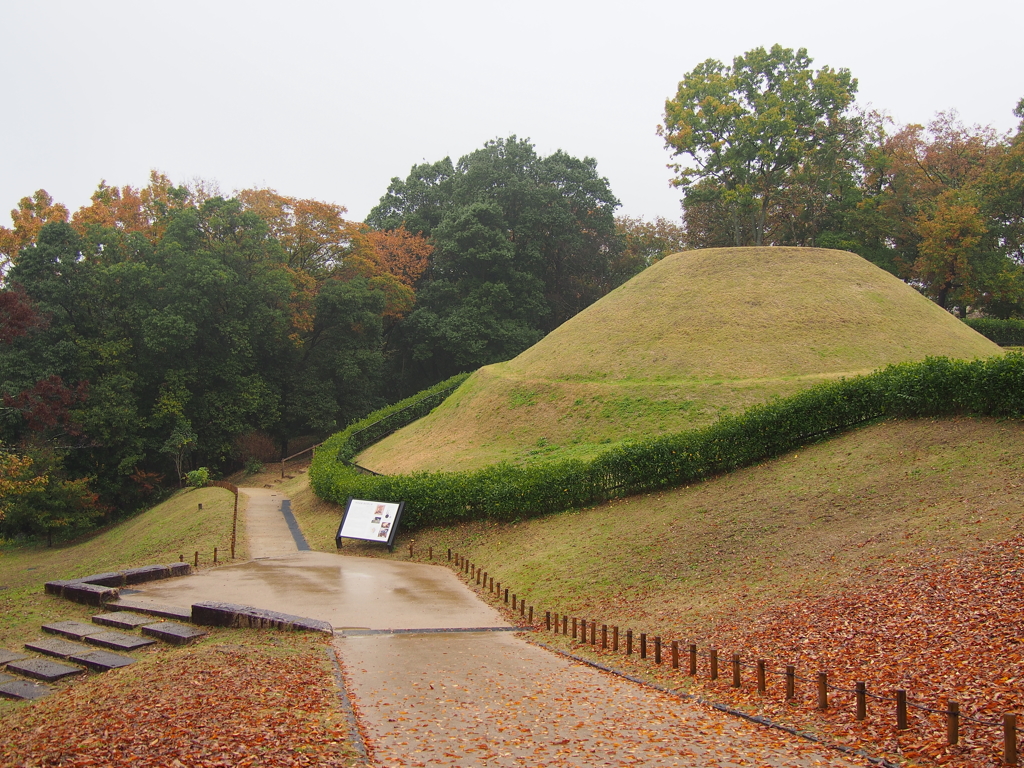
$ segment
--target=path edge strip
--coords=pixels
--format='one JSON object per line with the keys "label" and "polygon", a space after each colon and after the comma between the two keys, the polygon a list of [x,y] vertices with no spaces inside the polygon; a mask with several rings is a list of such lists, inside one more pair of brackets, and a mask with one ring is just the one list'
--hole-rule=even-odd
{"label": "path edge strip", "polygon": [[368,751],[358,720],[353,703],[349,697],[345,685],[344,676],[337,653],[333,647],[328,645],[326,649],[327,656],[331,664],[338,700],[347,725],[348,737],[350,742],[359,754],[358,760],[360,765],[368,768],[371,764]]}

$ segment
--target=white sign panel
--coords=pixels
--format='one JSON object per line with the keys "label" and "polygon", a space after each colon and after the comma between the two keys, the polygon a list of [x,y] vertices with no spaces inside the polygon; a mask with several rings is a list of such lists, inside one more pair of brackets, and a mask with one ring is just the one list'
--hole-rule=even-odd
{"label": "white sign panel", "polygon": [[336,536],[336,544],[340,549],[342,537],[379,542],[392,546],[399,519],[402,511],[403,503],[394,503],[350,498]]}

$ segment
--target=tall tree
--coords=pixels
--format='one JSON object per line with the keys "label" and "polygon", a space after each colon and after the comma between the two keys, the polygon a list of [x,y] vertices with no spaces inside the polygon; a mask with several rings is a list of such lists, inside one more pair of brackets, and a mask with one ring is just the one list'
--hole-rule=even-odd
{"label": "tall tree", "polygon": [[[852,109],[858,84],[848,70],[825,67],[815,72],[805,49],[795,51],[776,45],[768,51],[758,47],[734,59],[731,67],[711,58],[683,77],[675,97],[666,101],[664,125],[658,128],[673,156],[687,159],[672,166],[677,173],[674,183],[684,190],[684,209],[693,204],[701,220],[715,223],[715,233],[721,223],[727,223],[731,245],[765,245],[774,207],[779,203],[784,189],[795,183],[824,195],[832,194],[848,153],[844,145],[855,143],[860,124]],[[688,230],[695,224],[688,218]]]}
{"label": "tall tree", "polygon": [[622,245],[615,232],[614,211],[618,204],[592,158],[578,159],[560,151],[541,158],[529,141],[513,137],[491,141],[453,164],[450,159],[415,166],[405,180],[395,179],[366,222],[378,230],[395,231],[404,226],[410,233],[422,233],[434,248],[430,264],[420,279],[416,307],[396,329],[391,343],[398,369],[412,372],[411,387],[421,387],[457,372],[512,357],[613,288],[611,268]]}

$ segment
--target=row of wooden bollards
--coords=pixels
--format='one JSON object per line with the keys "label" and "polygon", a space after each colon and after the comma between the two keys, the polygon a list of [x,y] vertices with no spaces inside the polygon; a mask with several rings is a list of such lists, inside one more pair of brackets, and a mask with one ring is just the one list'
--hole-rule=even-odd
{"label": "row of wooden bollards", "polygon": [[[797,676],[795,666],[789,664],[780,675],[784,680],[785,700],[795,700],[797,681],[813,682],[816,693],[816,707],[820,712],[829,709],[829,692],[853,694],[855,703],[855,717],[859,722],[867,719],[867,698],[895,704],[896,730],[908,730],[908,709],[914,709],[944,716],[946,725],[946,742],[951,746],[959,744],[961,724],[964,720],[983,726],[1001,727],[1003,735],[1003,766],[1018,766],[1016,714],[1005,714],[1001,722],[981,720],[961,714],[957,701],[949,701],[943,711],[907,702],[907,690],[896,690],[892,698],[867,693],[866,682],[857,682],[852,690],[830,686],[827,672],[819,672],[814,679]],[[654,665],[662,665],[665,650],[672,669],[680,669],[682,657],[689,676],[697,677],[699,655],[697,644],[689,644],[684,650],[675,639],[665,646],[660,636],[649,637],[647,633],[634,634],[631,628],[620,634],[620,627],[545,610],[543,626],[546,631],[569,637],[574,641],[629,656],[637,653],[642,661],[652,657]],[[447,560],[470,581],[480,587],[527,621],[529,625],[534,625],[534,607],[468,559],[449,549]],[[740,654],[734,652],[728,662],[732,688],[741,688],[742,666],[752,666],[743,662]],[[767,662],[760,658],[753,666],[758,694],[766,694],[769,673]],[[719,680],[724,665],[717,649],[711,648],[706,655],[709,679]],[[410,544],[410,558],[414,550]],[[428,555],[433,559],[431,547]]]}
{"label": "row of wooden bollards", "polygon": [[[219,562],[220,550],[218,547],[213,547],[212,564],[216,564]],[[193,563],[194,567],[198,568],[200,563],[200,552],[195,550],[194,554]],[[235,549],[234,542],[231,542],[230,549],[230,558],[235,560]],[[184,562],[184,554],[179,554],[179,562]]]}

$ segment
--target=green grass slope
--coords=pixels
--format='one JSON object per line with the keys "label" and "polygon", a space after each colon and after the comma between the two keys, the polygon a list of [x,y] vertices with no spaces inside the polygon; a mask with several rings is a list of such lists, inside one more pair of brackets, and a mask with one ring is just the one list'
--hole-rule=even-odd
{"label": "green grass slope", "polygon": [[[229,559],[234,497],[229,491],[217,487],[180,491],[166,501],[131,519],[76,542],[47,548],[44,544],[0,545],[0,647],[16,647],[38,635],[38,624],[57,615],[71,616],[75,612],[87,617],[94,610],[43,594],[43,583],[55,579],[72,578],[138,566],[178,561],[181,554],[190,562],[194,552],[200,551],[200,567],[211,564],[214,546],[219,548],[221,558]],[[240,508],[236,558],[246,558],[244,516]]]}
{"label": "green grass slope", "polygon": [[589,456],[620,440],[685,430],[708,424],[727,411],[738,411],[776,396],[786,396],[824,379],[865,373],[888,364],[939,356],[968,359],[1000,354],[1000,349],[899,280],[852,253],[822,249],[786,248],[731,248],[683,252],[666,258],[598,301],[513,360],[481,369],[430,415],[363,452],[357,463],[385,473],[474,468],[501,461],[518,462],[565,456]]}

